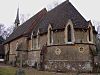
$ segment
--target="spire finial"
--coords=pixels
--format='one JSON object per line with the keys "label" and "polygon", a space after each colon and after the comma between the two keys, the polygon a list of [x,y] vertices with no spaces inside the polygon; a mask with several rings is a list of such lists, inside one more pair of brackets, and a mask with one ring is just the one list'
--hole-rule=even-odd
{"label": "spire finial", "polygon": [[17,10],[17,15],[15,20],[15,24],[17,28],[19,24],[20,24],[19,15],[19,6]]}

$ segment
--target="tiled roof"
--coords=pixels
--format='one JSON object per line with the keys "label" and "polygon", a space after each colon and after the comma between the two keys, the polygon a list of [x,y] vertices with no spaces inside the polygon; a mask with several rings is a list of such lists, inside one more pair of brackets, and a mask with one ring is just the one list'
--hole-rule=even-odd
{"label": "tiled roof", "polygon": [[36,14],[36,15],[32,17],[20,26],[16,29],[14,30],[12,34],[8,37],[4,43],[5,44],[23,35],[26,35],[31,32],[34,27],[36,24],[37,23],[38,23],[47,12],[47,10],[46,9],[42,9],[41,11]]}
{"label": "tiled roof", "polygon": [[45,17],[40,21],[42,22],[39,22],[38,26],[35,28],[34,33],[36,33],[38,29],[39,29],[41,33],[47,32],[48,26],[50,23],[51,25],[53,29],[53,30],[58,29],[66,28],[65,27],[69,19],[71,20],[74,26],[74,28],[87,28],[88,24],[88,23],[84,18],[76,9],[70,2],[65,2],[67,1],[64,2],[53,9],[47,13]]}
{"label": "tiled roof", "polygon": [[[53,9],[51,11],[47,12],[46,9],[44,9],[31,18],[23,24],[16,29],[9,37],[5,42],[6,43],[11,41],[17,38],[22,35],[27,34],[29,34],[33,29],[33,33],[35,36],[39,28],[40,33],[42,33],[42,34],[47,32],[48,26],[50,23],[51,25],[53,29],[53,30],[60,29],[64,29],[69,19],[71,20],[74,26],[74,28],[82,28],[86,29],[88,27],[88,23],[84,18],[76,9],[70,2],[66,2],[66,1],[64,2]],[[41,18],[42,16],[42,20]]]}

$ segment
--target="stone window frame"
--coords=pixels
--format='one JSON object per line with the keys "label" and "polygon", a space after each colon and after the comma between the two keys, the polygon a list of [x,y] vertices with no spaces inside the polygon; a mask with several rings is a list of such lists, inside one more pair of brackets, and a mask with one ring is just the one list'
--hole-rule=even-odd
{"label": "stone window frame", "polygon": [[[75,42],[74,29],[73,24],[71,20],[68,20],[68,23],[66,24],[65,31],[65,44],[74,44]],[[68,28],[69,24],[71,28],[71,42],[68,42],[68,37],[67,39],[68,35],[67,37],[68,32]]]}
{"label": "stone window frame", "polygon": [[9,44],[5,44],[7,45],[4,45],[5,49],[5,53],[6,55],[9,50]]}
{"label": "stone window frame", "polygon": [[17,40],[16,45],[16,50],[17,50],[19,43]]}
{"label": "stone window frame", "polygon": [[33,31],[31,34],[31,46],[32,44],[31,48],[32,46],[31,50],[35,49],[34,48],[33,45],[34,47],[33,40]]}
{"label": "stone window frame", "polygon": [[12,47],[13,47],[11,43],[10,44],[10,54],[13,54]]}
{"label": "stone window frame", "polygon": [[[49,45],[53,45],[53,33],[51,24],[49,24],[48,29],[47,37],[48,39],[47,44]],[[50,43],[50,38],[51,37],[51,41]],[[50,32],[51,32],[51,36],[50,36]],[[50,30],[51,30],[52,31],[50,31]]]}
{"label": "stone window frame", "polygon": [[31,41],[32,39],[31,43],[32,41],[31,45],[32,43],[32,48],[30,49],[35,50],[37,48],[35,44],[34,46],[34,43],[38,44],[36,43],[37,39],[36,41],[37,38],[34,38],[34,35],[32,31],[31,36]]}
{"label": "stone window frame", "polygon": [[[32,40],[32,48],[33,50],[37,49],[36,45],[37,43],[36,42],[37,40],[35,39],[38,39],[33,37]],[[35,43],[35,44],[34,45],[34,43]]]}
{"label": "stone window frame", "polygon": [[40,32],[38,28],[36,39],[36,49],[40,49],[40,34],[39,36]]}
{"label": "stone window frame", "polygon": [[[33,50],[40,49],[40,34],[39,36],[40,33],[39,28],[36,35],[36,38],[33,37],[33,35],[34,35],[32,31],[31,36],[31,38],[32,42],[31,40],[32,48],[31,49]],[[35,42],[36,45],[35,46],[33,42]]]}
{"label": "stone window frame", "polygon": [[[88,43],[93,43],[93,31],[92,26],[93,25],[89,24],[87,32],[87,39]],[[92,40],[89,40],[89,36],[90,38]],[[90,33],[90,37],[89,34],[89,32]],[[90,28],[90,32],[89,31]]]}
{"label": "stone window frame", "polygon": [[67,40],[68,42],[72,42],[72,34],[71,29],[71,25],[68,25],[67,28]]}

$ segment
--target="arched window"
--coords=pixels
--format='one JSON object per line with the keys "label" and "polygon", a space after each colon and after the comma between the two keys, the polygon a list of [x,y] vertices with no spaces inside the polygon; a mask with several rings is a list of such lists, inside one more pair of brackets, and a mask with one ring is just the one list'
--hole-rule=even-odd
{"label": "arched window", "polygon": [[31,50],[34,48],[33,43],[33,31],[31,34]]}
{"label": "arched window", "polygon": [[40,48],[40,38],[39,31],[38,29],[37,36],[37,48]]}
{"label": "arched window", "polygon": [[69,25],[68,24],[67,31],[68,29],[67,34],[68,42],[72,42],[71,36],[72,38],[71,32],[72,34],[71,30],[71,26]]}
{"label": "arched window", "polygon": [[16,47],[16,51],[18,47],[18,45],[19,44],[17,40]]}
{"label": "arched window", "polygon": [[65,28],[65,44],[74,44],[75,40],[74,33],[74,29],[73,24],[71,20],[69,20]]}
{"label": "arched window", "polygon": [[93,43],[93,37],[92,28],[93,27],[89,26],[88,31],[88,41],[89,43]]}
{"label": "arched window", "polygon": [[88,36],[89,34],[89,41],[91,41],[91,28],[89,26]]}
{"label": "arched window", "polygon": [[49,25],[48,30],[48,43],[49,45],[53,44],[53,33],[51,25]]}
{"label": "arched window", "polygon": [[38,34],[37,39],[37,43],[38,49],[40,46],[39,42],[40,40],[40,36]]}
{"label": "arched window", "polygon": [[52,32],[50,27],[49,32],[49,43],[52,43]]}

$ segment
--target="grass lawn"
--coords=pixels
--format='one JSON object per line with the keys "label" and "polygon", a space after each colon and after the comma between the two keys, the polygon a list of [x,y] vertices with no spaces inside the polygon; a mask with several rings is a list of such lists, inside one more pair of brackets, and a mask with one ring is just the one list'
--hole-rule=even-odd
{"label": "grass lawn", "polygon": [[0,75],[15,75],[16,69],[17,68],[9,67],[0,67]]}
{"label": "grass lawn", "polygon": [[[32,68],[29,68],[25,69],[25,75],[67,75],[65,74],[60,74],[52,72],[42,71],[38,71]],[[13,67],[0,67],[0,75],[15,75],[17,68]],[[69,73],[69,75],[70,75],[70,74]]]}
{"label": "grass lawn", "polygon": [[[78,75],[76,73],[55,73],[56,72],[38,71],[32,68],[28,68],[23,70],[25,70],[25,75]],[[15,75],[17,68],[14,67],[0,67],[0,75]],[[90,74],[82,74],[82,75],[90,75]],[[93,75],[97,75],[97,74],[93,74]],[[92,75],[92,74],[91,74]]]}

